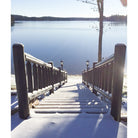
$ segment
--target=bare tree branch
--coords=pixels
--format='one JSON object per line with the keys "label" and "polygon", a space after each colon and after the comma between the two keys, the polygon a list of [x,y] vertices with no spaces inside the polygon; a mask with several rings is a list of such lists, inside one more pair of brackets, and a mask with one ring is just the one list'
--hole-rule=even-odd
{"label": "bare tree branch", "polygon": [[99,12],[100,14],[100,5],[99,0],[97,0],[97,3]]}
{"label": "bare tree branch", "polygon": [[[95,5],[97,5],[97,4],[87,0],[78,0],[76,1],[80,1],[84,3]],[[94,0],[92,0],[92,1],[93,1]]]}

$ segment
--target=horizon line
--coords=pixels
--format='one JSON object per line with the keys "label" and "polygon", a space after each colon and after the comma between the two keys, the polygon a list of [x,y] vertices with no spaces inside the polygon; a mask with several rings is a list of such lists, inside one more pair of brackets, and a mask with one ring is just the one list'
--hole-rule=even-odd
{"label": "horizon line", "polygon": [[[31,18],[32,17],[40,18],[44,17],[48,17],[61,18],[100,18],[98,17],[70,17],[72,16],[68,17],[63,16],[65,17],[59,16],[46,16],[48,15],[44,16],[30,16],[17,14],[10,14],[13,15],[22,16]],[[127,14],[125,15],[118,14],[114,14],[115,15],[105,16],[104,17],[119,16],[127,16]]]}

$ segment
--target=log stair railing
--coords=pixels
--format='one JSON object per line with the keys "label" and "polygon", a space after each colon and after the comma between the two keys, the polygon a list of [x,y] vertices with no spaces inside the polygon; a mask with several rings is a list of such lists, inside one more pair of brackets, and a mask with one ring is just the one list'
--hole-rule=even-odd
{"label": "log stair railing", "polygon": [[109,57],[105,59],[100,62],[95,62],[93,63],[93,67],[89,69],[86,72],[85,69],[82,73],[82,79],[83,83],[87,85],[88,87],[91,86],[92,88],[93,93],[97,94],[98,93],[102,94],[105,97],[110,100],[111,100],[111,114],[114,118],[116,121],[120,121],[121,104],[122,98],[122,88],[123,84],[124,68],[125,60],[126,46],[123,44],[118,44],[116,45],[115,46],[115,50],[114,54]]}
{"label": "log stair railing", "polygon": [[14,44],[13,47],[13,54],[14,66],[15,74],[16,84],[18,99],[18,104],[19,108],[18,109],[20,118],[26,119],[29,115],[29,105],[30,103],[35,101],[37,97],[41,95],[45,95],[48,90],[51,93],[49,94],[54,93],[54,88],[57,87],[61,88],[60,87],[67,82],[67,72],[58,68],[54,67],[53,63],[51,62],[47,63],[28,54],[24,52],[24,46],[21,44]]}

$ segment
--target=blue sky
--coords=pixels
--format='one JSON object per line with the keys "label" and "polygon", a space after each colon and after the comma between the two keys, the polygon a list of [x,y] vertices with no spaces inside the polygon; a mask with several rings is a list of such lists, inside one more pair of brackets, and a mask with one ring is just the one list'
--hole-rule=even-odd
{"label": "blue sky", "polygon": [[[11,0],[11,14],[15,14],[27,16],[38,16],[36,17],[44,16],[69,17],[98,17],[98,11],[95,11],[97,6],[93,6],[89,4],[83,3],[79,1],[75,0]],[[118,14],[122,15],[126,15],[127,13],[127,8],[122,6],[120,0],[104,0],[104,15],[107,16]],[[95,7],[94,10],[91,8]]]}

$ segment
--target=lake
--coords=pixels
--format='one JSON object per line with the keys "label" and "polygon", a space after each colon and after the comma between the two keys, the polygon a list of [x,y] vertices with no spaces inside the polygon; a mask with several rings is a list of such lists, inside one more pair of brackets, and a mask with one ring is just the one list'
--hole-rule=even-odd
{"label": "lake", "polygon": [[[30,54],[46,62],[50,61],[54,61],[54,66],[59,67],[60,65],[60,60],[64,60],[64,68],[68,73],[69,74],[81,74],[82,70],[86,69],[86,65],[85,64],[86,60],[90,60],[90,67],[92,67],[92,63],[98,59],[98,51],[99,23],[96,21],[17,21],[19,22],[15,22],[14,26],[11,27],[11,48],[14,43],[20,43],[24,44],[24,48],[25,52]],[[115,44],[119,43],[123,43],[127,45],[127,26],[125,23],[111,22],[104,22],[103,41],[102,53],[102,57],[107,57],[114,53],[114,50]],[[14,73],[13,65],[13,61],[12,54],[11,55],[11,73]],[[11,54],[12,52],[12,47],[11,49]]]}

